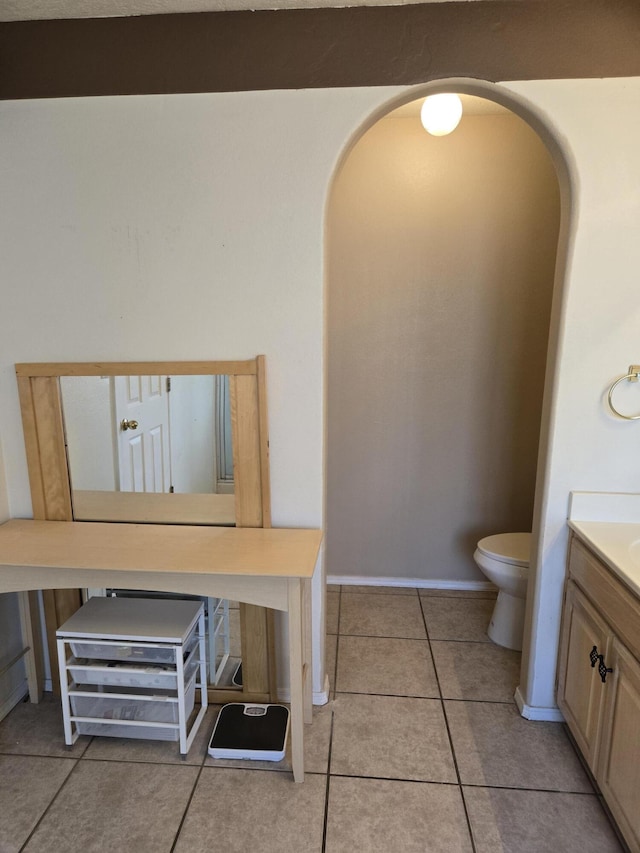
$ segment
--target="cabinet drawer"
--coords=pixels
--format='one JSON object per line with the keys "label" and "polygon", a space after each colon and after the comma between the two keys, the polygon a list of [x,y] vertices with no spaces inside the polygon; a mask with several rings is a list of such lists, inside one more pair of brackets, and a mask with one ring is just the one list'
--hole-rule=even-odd
{"label": "cabinet drawer", "polygon": [[596,608],[634,655],[640,659],[640,603],[612,573],[574,536],[571,543],[569,566],[569,575],[580,587]]}

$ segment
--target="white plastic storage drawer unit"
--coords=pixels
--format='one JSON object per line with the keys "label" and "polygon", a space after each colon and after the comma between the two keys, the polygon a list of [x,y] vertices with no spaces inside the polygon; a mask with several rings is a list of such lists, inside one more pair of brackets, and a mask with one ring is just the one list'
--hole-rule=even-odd
{"label": "white plastic storage drawer unit", "polygon": [[[93,597],[57,630],[57,636],[65,741],[70,746],[80,734],[179,741],[181,754],[187,754],[207,708],[207,677],[204,606],[200,601]],[[188,724],[195,706],[196,688],[200,691],[200,709],[188,729]]]}

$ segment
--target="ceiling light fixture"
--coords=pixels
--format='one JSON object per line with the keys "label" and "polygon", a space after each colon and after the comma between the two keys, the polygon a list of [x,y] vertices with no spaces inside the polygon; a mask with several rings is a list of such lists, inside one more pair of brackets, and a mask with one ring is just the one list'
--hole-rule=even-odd
{"label": "ceiling light fixture", "polygon": [[431,134],[435,136],[443,136],[452,132],[458,125],[462,116],[462,103],[459,96],[452,93],[443,93],[426,97],[421,109],[421,121],[424,128]]}

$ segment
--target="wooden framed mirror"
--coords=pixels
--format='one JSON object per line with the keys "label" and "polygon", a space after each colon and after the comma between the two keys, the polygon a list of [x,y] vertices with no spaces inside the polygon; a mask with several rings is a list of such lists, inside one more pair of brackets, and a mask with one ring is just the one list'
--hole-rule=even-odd
{"label": "wooden framed mirror", "polygon": [[[57,521],[94,520],[158,523],[204,524],[234,524],[239,527],[271,527],[265,368],[264,355],[245,361],[46,363],[16,364],[34,519]],[[190,495],[154,490],[153,494],[138,494],[134,491],[112,493],[91,489],[73,489],[61,384],[69,377],[98,377],[108,381],[117,377],[197,377],[227,377],[233,470],[233,494]],[[210,702],[243,701],[270,701],[275,699],[275,675],[272,613],[264,608],[242,603],[240,609],[241,637],[242,685],[240,689],[208,688]],[[56,660],[55,631],[82,603],[82,590],[43,590],[47,641],[51,662]],[[56,691],[56,666],[52,666],[52,682]]]}

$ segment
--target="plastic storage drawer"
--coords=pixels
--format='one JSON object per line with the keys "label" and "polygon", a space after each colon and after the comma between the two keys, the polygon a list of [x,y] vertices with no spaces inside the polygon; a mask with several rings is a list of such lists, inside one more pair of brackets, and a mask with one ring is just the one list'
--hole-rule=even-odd
{"label": "plastic storage drawer", "polygon": [[[144,688],[156,688],[170,690],[176,690],[178,681],[176,669],[170,666],[159,666],[139,667],[127,663],[111,662],[102,666],[98,664],[93,665],[86,661],[78,661],[72,660],[68,662],[67,668],[76,684],[99,685]],[[192,659],[185,664],[184,678],[187,685],[196,671],[199,663],[198,659]]]}
{"label": "plastic storage drawer", "polygon": [[[162,664],[175,664],[175,645],[161,646],[157,645],[111,642],[102,641],[98,642],[76,641],[71,641],[70,644],[73,654],[77,658],[85,658],[107,660]],[[188,654],[196,641],[197,637],[195,629],[187,639],[185,643],[186,654]]]}
{"label": "plastic storage drawer", "polygon": [[[91,721],[76,720],[76,725],[80,734],[120,737],[150,738],[165,740],[177,740],[179,736],[177,725],[179,721],[179,705],[175,698],[171,701],[168,695],[161,695],[152,691],[137,691],[129,696],[124,696],[125,690],[119,690],[116,695],[111,696],[108,691],[99,694],[79,695],[70,694],[72,717],[91,717]],[[187,718],[195,708],[195,673],[185,691],[185,714]],[[144,726],[144,723],[159,723],[170,724],[166,728],[162,726]]]}

